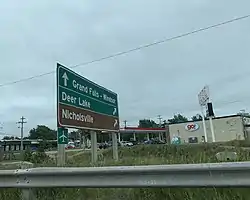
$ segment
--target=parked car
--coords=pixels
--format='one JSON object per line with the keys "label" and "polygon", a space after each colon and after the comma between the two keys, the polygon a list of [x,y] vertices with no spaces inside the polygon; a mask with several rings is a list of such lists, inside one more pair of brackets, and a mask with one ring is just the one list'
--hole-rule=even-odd
{"label": "parked car", "polygon": [[99,149],[105,149],[111,146],[109,143],[105,142],[104,143],[100,143],[99,145]]}
{"label": "parked car", "polygon": [[121,146],[126,146],[130,147],[134,145],[132,142],[124,141],[119,142],[121,143]]}
{"label": "parked car", "polygon": [[76,148],[74,142],[70,142],[66,145],[65,149],[75,149]]}
{"label": "parked car", "polygon": [[152,140],[146,140],[145,139],[144,144],[152,144]]}
{"label": "parked car", "polygon": [[130,141],[133,145],[137,145],[140,144],[139,141],[134,140],[130,140]]}
{"label": "parked car", "polygon": [[73,145],[68,145],[64,148],[67,149],[75,149],[75,146]]}
{"label": "parked car", "polygon": [[161,140],[160,140],[157,138],[152,138],[149,140],[144,141],[144,144],[165,144],[165,142]]}

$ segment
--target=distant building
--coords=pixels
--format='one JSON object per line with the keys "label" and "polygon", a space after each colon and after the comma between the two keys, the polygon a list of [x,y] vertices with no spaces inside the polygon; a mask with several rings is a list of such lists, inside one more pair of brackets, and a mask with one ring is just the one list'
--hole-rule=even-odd
{"label": "distant building", "polygon": [[[229,115],[231,116],[226,116],[213,118],[213,122],[215,137],[215,142],[220,142],[234,140],[241,140],[248,139],[250,134],[250,128],[246,128],[248,126],[250,127],[250,117],[244,117],[240,115]],[[182,143],[200,143],[204,141],[204,136],[203,121],[190,121],[185,123],[171,124],[170,123],[169,128],[170,140],[174,137],[180,137]],[[208,142],[212,142],[212,138],[209,120],[205,120],[207,136],[208,138]]]}

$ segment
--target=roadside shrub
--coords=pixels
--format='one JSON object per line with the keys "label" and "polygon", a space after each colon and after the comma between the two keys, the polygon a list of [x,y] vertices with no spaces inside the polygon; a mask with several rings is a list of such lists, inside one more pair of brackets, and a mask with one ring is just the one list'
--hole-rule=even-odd
{"label": "roadside shrub", "polygon": [[24,161],[32,162],[31,161],[32,157],[32,153],[30,149],[26,149],[28,150],[25,150],[24,155]]}
{"label": "roadside shrub", "polygon": [[37,151],[33,152],[28,149],[27,149],[24,154],[24,161],[27,161],[35,164],[39,163],[43,163],[47,161],[48,159],[49,161],[49,157],[46,154],[43,149],[41,149]]}

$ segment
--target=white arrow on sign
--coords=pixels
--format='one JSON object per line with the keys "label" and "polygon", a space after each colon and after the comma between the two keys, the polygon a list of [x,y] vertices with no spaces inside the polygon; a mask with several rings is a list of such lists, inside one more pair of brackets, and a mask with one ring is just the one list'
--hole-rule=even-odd
{"label": "white arrow on sign", "polygon": [[113,126],[116,127],[118,123],[117,119],[115,119]]}
{"label": "white arrow on sign", "polygon": [[113,115],[115,115],[117,112],[117,108],[115,107],[113,111]]}
{"label": "white arrow on sign", "polygon": [[66,87],[67,86],[67,82],[69,79],[66,73],[67,72],[65,72],[62,77],[64,80],[64,86]]}

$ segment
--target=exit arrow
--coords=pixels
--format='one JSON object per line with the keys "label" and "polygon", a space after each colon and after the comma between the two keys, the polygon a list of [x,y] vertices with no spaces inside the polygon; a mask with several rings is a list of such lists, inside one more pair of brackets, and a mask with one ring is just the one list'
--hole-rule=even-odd
{"label": "exit arrow", "polygon": [[115,119],[113,126],[116,127],[118,123],[117,119]]}
{"label": "exit arrow", "polygon": [[64,86],[66,87],[67,86],[67,82],[69,79],[66,73],[67,72],[65,72],[62,77],[64,80]]}
{"label": "exit arrow", "polygon": [[113,111],[113,115],[115,115],[117,112],[117,108],[115,107]]}

